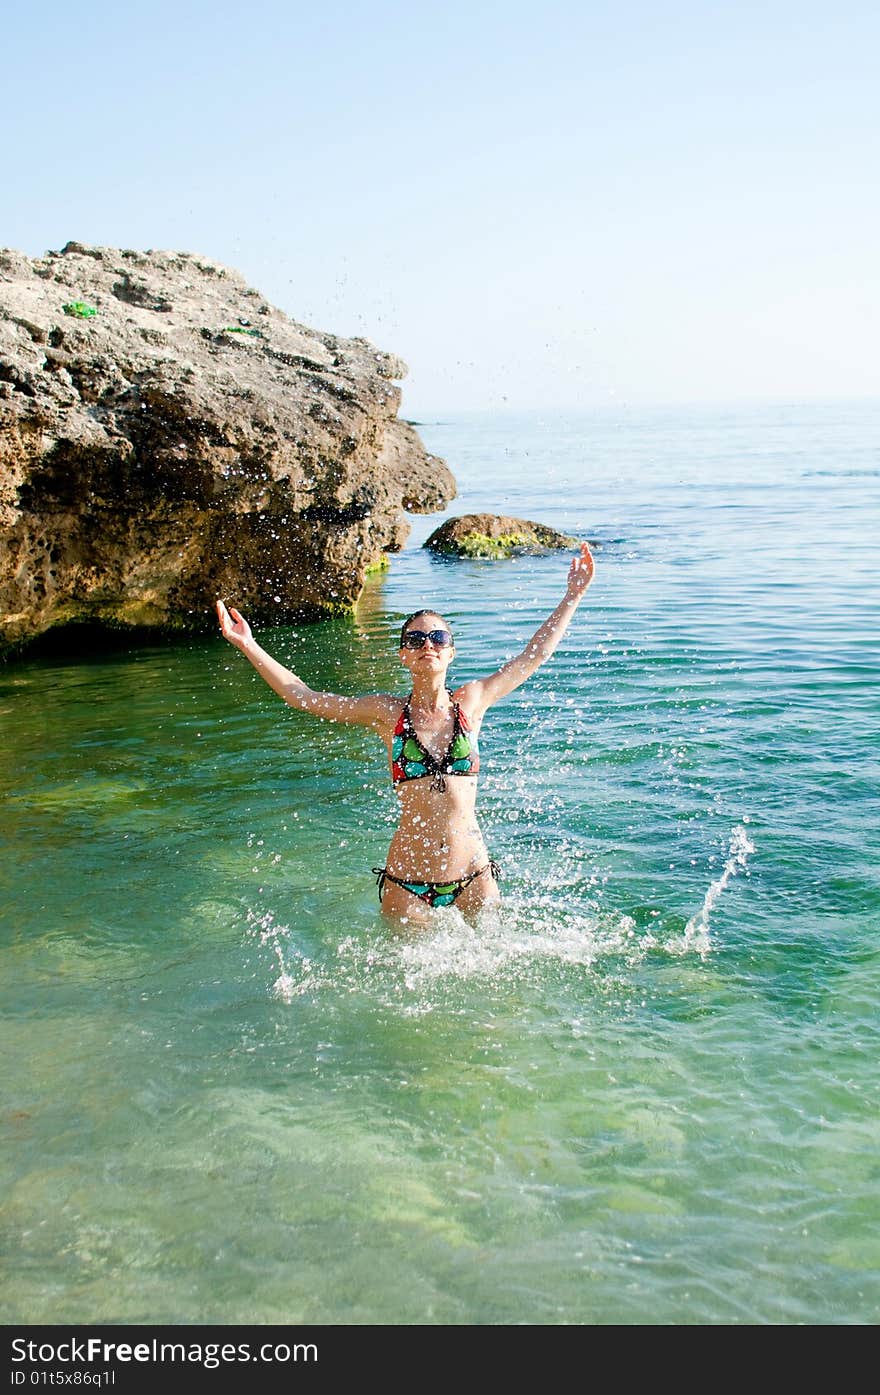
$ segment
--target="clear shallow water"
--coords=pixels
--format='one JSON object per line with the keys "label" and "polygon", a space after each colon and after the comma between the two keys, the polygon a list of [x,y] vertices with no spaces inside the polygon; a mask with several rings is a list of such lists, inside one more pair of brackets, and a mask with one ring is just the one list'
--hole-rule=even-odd
{"label": "clear shallow water", "polygon": [[[379,922],[369,867],[383,860],[395,814],[380,747],[367,734],[319,725],[286,710],[221,640],[60,663],[42,658],[0,670],[5,856],[0,873],[3,1093],[1,1314],[6,1322],[875,1322],[880,1314],[878,1042],[878,595],[874,547],[880,498],[880,406],[554,418],[458,418],[421,425],[427,445],[449,459],[461,486],[454,513],[486,508],[542,519],[597,542],[598,578],[555,660],[486,720],[481,802],[489,846],[505,867],[504,908],[475,931],[449,910],[426,938],[396,939]],[[400,688],[393,634],[400,615],[428,601],[456,623],[460,679],[489,670],[525,640],[562,593],[565,562],[446,563],[418,551],[437,518],[416,520],[412,545],[365,597],[357,621],[260,635],[312,684],[348,691]]]}

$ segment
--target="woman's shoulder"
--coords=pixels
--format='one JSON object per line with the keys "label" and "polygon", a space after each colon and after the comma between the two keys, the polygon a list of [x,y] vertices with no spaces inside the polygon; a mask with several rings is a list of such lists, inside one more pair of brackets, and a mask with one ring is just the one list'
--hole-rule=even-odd
{"label": "woman's shoulder", "polygon": [[404,709],[406,699],[392,693],[373,693],[351,701],[357,708],[362,721],[381,730],[389,725],[393,726],[399,719]]}
{"label": "woman's shoulder", "polygon": [[404,695],[387,693],[382,693],[375,696],[379,700],[387,714],[395,719],[405,711],[409,705],[411,694]]}
{"label": "woman's shoulder", "polygon": [[460,711],[465,717],[471,727],[478,727],[485,713],[485,707],[482,700],[482,690],[479,680],[465,683],[450,691],[452,699],[458,706]]}

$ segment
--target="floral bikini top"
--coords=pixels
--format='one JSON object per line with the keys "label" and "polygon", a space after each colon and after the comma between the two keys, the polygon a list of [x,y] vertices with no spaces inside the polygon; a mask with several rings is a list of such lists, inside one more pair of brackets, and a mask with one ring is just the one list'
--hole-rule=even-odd
{"label": "floral bikini top", "polygon": [[445,775],[474,776],[479,772],[479,752],[477,738],[471,732],[469,721],[458,703],[453,701],[454,727],[452,738],[443,757],[438,762],[420,740],[413,726],[410,711],[411,693],[404,705],[394,730],[392,744],[392,779],[395,787],[404,782],[433,775],[433,788],[442,792],[446,787]]}

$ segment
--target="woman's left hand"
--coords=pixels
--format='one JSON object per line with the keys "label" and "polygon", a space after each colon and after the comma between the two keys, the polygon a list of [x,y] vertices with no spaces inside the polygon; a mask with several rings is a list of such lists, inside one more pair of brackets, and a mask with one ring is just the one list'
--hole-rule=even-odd
{"label": "woman's left hand", "polygon": [[223,637],[237,648],[242,649],[252,637],[252,632],[248,623],[236,608],[232,607],[227,608],[221,599],[216,601],[216,608]]}
{"label": "woman's left hand", "polygon": [[582,542],[580,552],[572,561],[568,575],[567,594],[571,597],[580,597],[585,591],[593,579],[595,567],[593,558],[587,543]]}

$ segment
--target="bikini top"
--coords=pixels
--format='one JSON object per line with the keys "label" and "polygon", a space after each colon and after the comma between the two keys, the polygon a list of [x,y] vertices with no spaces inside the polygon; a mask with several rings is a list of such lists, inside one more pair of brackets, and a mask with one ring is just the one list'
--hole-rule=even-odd
{"label": "bikini top", "polygon": [[392,744],[392,779],[394,786],[409,780],[433,776],[433,788],[442,792],[446,789],[445,775],[474,776],[479,772],[479,752],[477,738],[471,731],[469,721],[458,703],[453,701],[454,727],[452,738],[443,757],[438,762],[420,740],[413,726],[410,711],[411,693],[404,705],[394,730]]}

